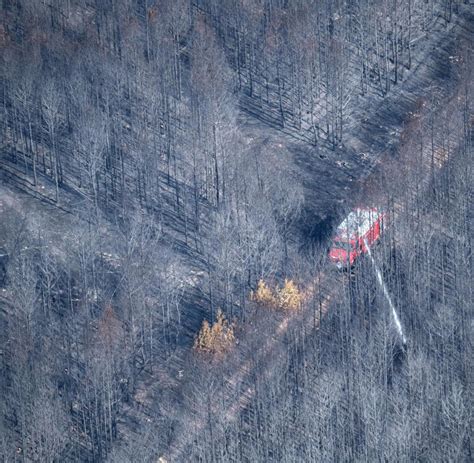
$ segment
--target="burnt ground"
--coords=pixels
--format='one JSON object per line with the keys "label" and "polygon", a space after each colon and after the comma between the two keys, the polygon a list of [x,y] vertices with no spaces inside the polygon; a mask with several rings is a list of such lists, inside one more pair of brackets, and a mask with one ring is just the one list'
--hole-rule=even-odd
{"label": "burnt ground", "polygon": [[[284,131],[277,125],[253,111],[248,98],[242,97],[241,130],[251,139],[257,150],[272,144],[278,150],[280,144],[291,158],[294,169],[293,175],[304,186],[305,200],[304,213],[295,230],[300,242],[317,241],[329,234],[334,221],[347,209],[351,207],[361,184],[384,155],[396,155],[401,135],[423,99],[429,98],[435,88],[444,96],[448,96],[458,84],[457,64],[449,58],[456,54],[459,47],[472,40],[474,13],[466,7],[453,23],[446,26],[439,24],[439,30],[426,53],[420,54],[411,71],[407,72],[403,84],[394,87],[385,98],[375,95],[371,98],[362,100],[347,125],[343,144],[334,148],[324,143],[315,146],[301,140],[290,131]],[[119,429],[119,446],[127,445],[139,438],[142,424],[148,423],[151,415],[157,422],[157,432],[168,428],[167,418],[177,415],[168,409],[179,405],[183,388],[192,377],[180,376],[180,372],[186,365],[193,336],[198,329],[204,315],[205,295],[196,290],[185,295],[183,314],[185,325],[179,348],[158,367],[144,372],[139,382],[134,400],[124,408]],[[10,187],[0,190],[2,199],[14,198],[18,207],[23,211],[39,210],[36,221],[41,229],[46,222],[54,223],[52,239],[60,239],[62,232],[73,219],[67,207],[59,211],[57,206],[40,196],[33,197],[27,185],[2,170],[2,183]],[[190,268],[197,274],[201,269],[195,258],[190,260]],[[187,419],[184,411],[177,421]],[[70,201],[75,202],[75,196],[71,191]]]}
{"label": "burnt ground", "polygon": [[[411,71],[407,72],[403,83],[394,87],[385,98],[376,95],[371,99],[361,100],[347,125],[343,143],[333,149],[329,144],[310,145],[292,132],[284,130],[275,122],[252,108],[249,98],[242,96],[240,122],[241,129],[256,149],[269,148],[279,150],[292,161],[294,179],[303,185],[305,198],[304,213],[300,221],[295,225],[296,240],[303,244],[320,240],[329,235],[335,221],[358,200],[358,192],[382,159],[396,156],[404,134],[416,113],[422,110],[424,101],[437,94],[441,100],[448,99],[459,85],[458,63],[451,58],[458,56],[460,50],[472,41],[474,13],[466,7],[453,23],[448,25],[440,24],[438,32],[425,53],[419,54]],[[192,410],[170,411],[168,407],[183,407],[183,402],[176,400],[195,378],[186,374],[180,377],[180,370],[169,376],[176,379],[170,389],[158,387],[152,374],[147,376],[141,385],[142,401],[139,405],[131,404],[124,413],[120,431],[121,439],[120,446],[133,448],[143,438],[140,434],[140,423],[156,422],[156,432],[165,431],[171,422],[174,430],[168,437],[175,456],[191,443],[192,437],[182,436],[194,425],[185,422],[193,415]],[[171,400],[167,406],[163,406],[163,399]],[[179,364],[186,369],[190,365],[185,362]],[[243,363],[246,355],[243,351],[240,359]],[[167,452],[162,449],[157,455]]]}
{"label": "burnt ground", "polygon": [[305,197],[304,213],[296,228],[302,235],[303,239],[318,240],[328,234],[336,219],[352,207],[360,186],[384,156],[396,156],[401,136],[424,101],[436,96],[442,99],[450,95],[459,84],[459,63],[455,60],[461,50],[471,43],[474,30],[474,12],[466,6],[454,23],[446,25],[440,21],[437,26],[438,30],[427,50],[418,54],[411,70],[406,72],[404,82],[393,87],[388,95],[383,97],[374,93],[373,98],[363,98],[358,94],[353,102],[354,110],[346,124],[343,143],[334,148],[328,143],[323,142],[316,146],[303,141],[292,131],[283,131],[279,125],[261,117],[259,112],[248,107],[249,99],[245,97],[241,119],[243,130],[258,143],[271,143],[277,150],[280,144],[291,157],[295,177],[304,185]]}

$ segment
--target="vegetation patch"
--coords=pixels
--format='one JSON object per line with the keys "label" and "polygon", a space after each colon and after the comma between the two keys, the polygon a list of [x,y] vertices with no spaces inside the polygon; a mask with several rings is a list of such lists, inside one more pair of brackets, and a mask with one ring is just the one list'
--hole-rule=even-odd
{"label": "vegetation patch", "polygon": [[234,346],[235,338],[234,332],[235,324],[229,322],[220,308],[217,313],[216,321],[211,326],[207,320],[204,320],[201,328],[194,342],[194,347],[195,351],[216,354],[223,354]]}
{"label": "vegetation patch", "polygon": [[292,279],[285,279],[283,286],[279,287],[277,284],[273,289],[263,280],[259,280],[258,285],[256,290],[251,292],[250,299],[255,302],[260,306],[273,309],[287,311],[295,311],[301,308],[303,300],[303,292]]}

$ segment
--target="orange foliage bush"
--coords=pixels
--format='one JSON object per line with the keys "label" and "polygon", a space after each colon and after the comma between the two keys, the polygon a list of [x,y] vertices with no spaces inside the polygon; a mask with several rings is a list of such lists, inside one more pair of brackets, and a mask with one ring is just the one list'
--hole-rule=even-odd
{"label": "orange foliage bush", "polygon": [[281,288],[277,286],[273,289],[262,280],[260,280],[256,291],[252,291],[250,296],[251,300],[264,307],[266,307],[291,311],[297,310],[300,308],[303,301],[303,293],[292,280],[285,279],[284,285]]}
{"label": "orange foliage bush", "polygon": [[250,299],[254,301],[258,304],[267,307],[275,307],[277,304],[277,300],[275,296],[274,292],[263,280],[259,280],[257,290],[251,292]]}
{"label": "orange foliage bush", "polygon": [[234,328],[234,324],[227,321],[221,309],[219,309],[217,313],[217,319],[211,326],[207,320],[204,321],[194,343],[194,349],[199,351],[213,353],[223,353],[232,347],[235,341]]}
{"label": "orange foliage bush", "polygon": [[278,304],[281,309],[285,310],[294,311],[300,309],[302,303],[303,297],[302,293],[294,282],[290,280],[285,279],[283,287],[276,290],[277,294]]}

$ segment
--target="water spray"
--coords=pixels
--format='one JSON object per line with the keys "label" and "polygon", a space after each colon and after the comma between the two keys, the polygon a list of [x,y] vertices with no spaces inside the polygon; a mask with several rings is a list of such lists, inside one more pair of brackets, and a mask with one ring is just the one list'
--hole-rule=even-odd
{"label": "water spray", "polygon": [[398,315],[389,293],[383,280],[381,272],[374,259],[372,255],[371,250],[365,238],[363,238],[364,243],[366,247],[367,251],[375,270],[377,277],[377,279],[381,287],[391,309],[392,314],[395,324],[395,325],[404,345],[407,343],[405,335],[403,331],[401,323]]}

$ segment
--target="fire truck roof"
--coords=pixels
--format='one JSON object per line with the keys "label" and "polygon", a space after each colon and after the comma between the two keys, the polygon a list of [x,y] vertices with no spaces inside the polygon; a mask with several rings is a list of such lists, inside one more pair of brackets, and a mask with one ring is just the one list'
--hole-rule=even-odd
{"label": "fire truck roof", "polygon": [[357,208],[349,213],[349,214],[337,228],[336,237],[341,240],[353,240],[360,236],[365,235],[375,223],[377,221],[380,214],[376,209],[367,209]]}

